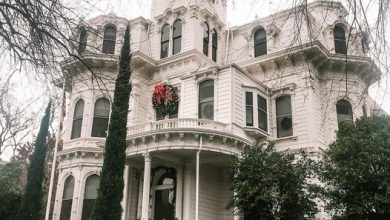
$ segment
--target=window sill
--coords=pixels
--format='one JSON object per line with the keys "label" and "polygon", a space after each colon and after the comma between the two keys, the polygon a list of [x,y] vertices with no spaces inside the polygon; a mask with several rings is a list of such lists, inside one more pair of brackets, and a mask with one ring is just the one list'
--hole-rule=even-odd
{"label": "window sill", "polygon": [[260,129],[255,127],[245,126],[244,129],[245,132],[249,134],[248,135],[256,137],[268,137],[269,135],[268,133]]}
{"label": "window sill", "polygon": [[277,138],[273,141],[280,142],[278,141],[292,140],[296,141],[298,138],[298,136],[289,136],[287,137]]}

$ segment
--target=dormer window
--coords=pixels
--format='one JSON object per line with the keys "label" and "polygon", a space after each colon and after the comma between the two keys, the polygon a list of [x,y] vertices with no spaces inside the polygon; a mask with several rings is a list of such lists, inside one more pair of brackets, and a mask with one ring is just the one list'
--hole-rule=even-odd
{"label": "dormer window", "polygon": [[114,54],[115,52],[116,34],[117,33],[116,28],[112,26],[107,26],[104,32],[103,45],[102,53],[109,54]]}
{"label": "dormer window", "polygon": [[169,48],[169,44],[170,26],[167,24],[166,24],[162,27],[161,36],[161,48],[160,57],[161,59],[164,58],[168,57]]}
{"label": "dormer window", "polygon": [[261,56],[267,54],[267,43],[266,32],[263,28],[259,28],[254,34],[254,53],[255,57]]}
{"label": "dormer window", "polygon": [[334,33],[334,39],[335,49],[335,53],[342,54],[347,54],[347,50],[346,41],[345,31],[342,25],[343,24],[336,24],[333,31]]}

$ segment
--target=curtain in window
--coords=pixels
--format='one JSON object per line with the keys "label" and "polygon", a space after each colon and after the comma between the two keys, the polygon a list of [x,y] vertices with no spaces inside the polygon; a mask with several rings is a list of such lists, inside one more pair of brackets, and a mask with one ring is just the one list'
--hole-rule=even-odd
{"label": "curtain in window", "polygon": [[170,26],[167,24],[165,24],[162,29],[161,34],[161,52],[160,57],[163,58],[169,57],[168,56],[169,48],[169,44]]}
{"label": "curtain in window", "polygon": [[75,106],[73,118],[72,130],[71,135],[71,139],[79,138],[81,135],[82,126],[83,116],[84,106],[84,102],[81,98],[76,104]]}
{"label": "curtain in window", "polygon": [[279,138],[283,137],[292,136],[293,134],[292,116],[291,101],[291,96],[282,96],[276,99],[276,108],[277,128],[277,137]]}
{"label": "curtain in window", "polygon": [[80,54],[84,52],[85,52],[86,47],[87,43],[87,32],[84,27],[81,27],[80,30],[79,42],[78,53]]}
{"label": "curtain in window", "polygon": [[69,176],[66,180],[64,185],[63,196],[61,205],[60,220],[70,220],[73,197],[74,185],[75,181],[73,176]]}
{"label": "curtain in window", "polygon": [[345,100],[339,100],[336,105],[337,117],[339,126],[343,123],[349,124],[353,124],[353,115],[351,103]]}
{"label": "curtain in window", "polygon": [[199,118],[213,120],[214,118],[214,81],[212,80],[206,80],[199,84]]}
{"label": "curtain in window", "polygon": [[97,197],[97,190],[99,186],[100,182],[100,177],[97,175],[92,175],[87,178],[85,185],[84,197],[83,201],[82,216],[81,220],[89,220],[92,216],[92,214],[94,206],[95,201]]}
{"label": "curtain in window", "polygon": [[345,31],[341,24],[336,24],[333,31],[334,33],[335,52],[336,53],[343,54],[347,54],[346,39],[345,35]]}
{"label": "curtain in window", "polygon": [[258,127],[264,131],[268,132],[268,125],[267,108],[267,100],[259,95],[257,95],[258,114]]}
{"label": "curtain in window", "polygon": [[173,55],[179,53],[180,53],[181,49],[182,33],[182,21],[180,20],[176,20],[173,26]]}
{"label": "curtain in window", "polygon": [[203,26],[203,53],[207,56],[208,56],[209,44],[209,27],[207,23],[204,23]]}
{"label": "curtain in window", "polygon": [[254,39],[255,57],[256,57],[267,54],[267,46],[266,31],[262,28],[256,31],[254,35]]}
{"label": "curtain in window", "polygon": [[92,128],[92,132],[91,136],[94,137],[106,137],[106,132],[108,128],[109,117],[110,111],[110,103],[108,99],[104,98],[100,98],[95,102],[94,115]]}
{"label": "curtain in window", "polygon": [[104,32],[103,47],[102,52],[106,54],[114,54],[115,52],[116,35],[116,31],[117,32],[115,27],[110,26],[106,28]]}
{"label": "curtain in window", "polygon": [[213,28],[212,33],[212,60],[215,62],[217,62],[217,54],[218,42],[218,38],[217,33]]}

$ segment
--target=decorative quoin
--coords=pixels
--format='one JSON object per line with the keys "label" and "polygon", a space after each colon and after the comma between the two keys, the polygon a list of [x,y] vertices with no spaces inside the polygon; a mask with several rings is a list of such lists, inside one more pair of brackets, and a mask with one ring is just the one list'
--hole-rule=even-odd
{"label": "decorative quoin", "polygon": [[173,87],[170,85],[165,84],[167,83],[160,83],[155,86],[152,99],[153,107],[157,111],[158,115],[162,115],[173,114],[175,111],[178,105],[178,97],[175,92]]}

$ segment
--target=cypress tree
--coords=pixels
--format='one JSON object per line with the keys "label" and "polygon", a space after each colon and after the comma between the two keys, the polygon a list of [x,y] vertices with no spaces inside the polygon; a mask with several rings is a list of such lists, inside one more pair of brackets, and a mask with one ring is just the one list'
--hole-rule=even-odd
{"label": "cypress tree", "polygon": [[116,80],[114,94],[114,101],[112,104],[112,109],[108,133],[105,144],[105,149],[104,160],[100,180],[100,184],[94,210],[93,219],[96,220],[120,220],[122,211],[121,203],[123,195],[124,181],[123,176],[125,164],[125,157],[127,125],[127,117],[129,105],[129,99],[132,87],[129,81],[131,76],[130,63],[131,59],[130,48],[130,29],[128,25],[124,37],[124,43],[122,47],[121,52],[118,76]]}
{"label": "cypress tree", "polygon": [[41,122],[39,132],[36,139],[35,143],[35,147],[30,159],[30,163],[28,167],[27,180],[26,190],[25,191],[17,219],[20,220],[37,220],[41,218],[42,200],[42,188],[44,173],[45,160],[47,148],[46,139],[47,139],[50,120],[51,100],[46,109],[45,114]]}

